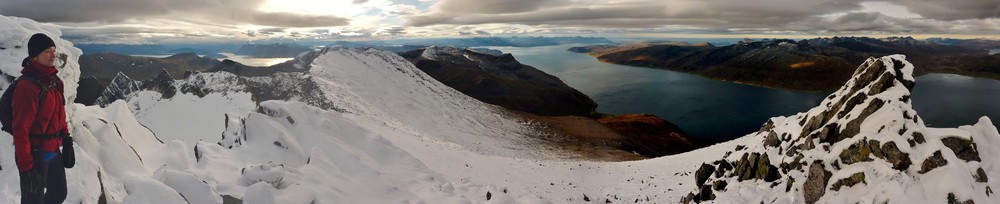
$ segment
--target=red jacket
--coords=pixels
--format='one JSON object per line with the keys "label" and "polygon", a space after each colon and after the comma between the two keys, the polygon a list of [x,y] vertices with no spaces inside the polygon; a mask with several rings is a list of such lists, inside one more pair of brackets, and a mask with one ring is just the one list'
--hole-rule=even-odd
{"label": "red jacket", "polygon": [[25,172],[32,169],[34,163],[31,153],[31,147],[39,147],[44,151],[58,151],[63,139],[57,137],[49,139],[29,138],[29,135],[64,134],[68,135],[68,127],[66,119],[62,80],[55,74],[59,71],[54,67],[47,67],[31,63],[22,69],[21,74],[36,76],[43,85],[48,85],[47,94],[43,102],[39,103],[40,85],[30,80],[20,80],[15,88],[12,99],[13,119],[12,124],[13,140],[17,165],[20,172]]}

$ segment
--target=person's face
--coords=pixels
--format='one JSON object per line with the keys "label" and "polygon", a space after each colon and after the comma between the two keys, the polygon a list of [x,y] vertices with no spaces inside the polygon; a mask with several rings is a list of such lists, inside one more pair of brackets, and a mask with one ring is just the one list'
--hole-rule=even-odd
{"label": "person's face", "polygon": [[56,48],[53,46],[48,48],[34,58],[34,62],[39,64],[42,65],[50,67],[55,65],[54,64],[56,59]]}

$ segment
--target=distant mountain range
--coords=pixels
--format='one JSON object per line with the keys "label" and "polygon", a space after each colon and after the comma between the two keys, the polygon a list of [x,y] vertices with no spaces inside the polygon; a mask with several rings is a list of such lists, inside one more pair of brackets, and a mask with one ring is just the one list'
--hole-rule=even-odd
{"label": "distant mountain range", "polygon": [[1000,49],[1000,40],[980,39],[963,39],[941,38],[928,38],[926,41],[940,44],[953,45],[972,49],[987,50],[993,50]]}
{"label": "distant mountain range", "polygon": [[77,44],[76,46],[82,50],[84,54],[93,54],[105,52],[110,52],[128,55],[172,55],[182,53],[195,53],[206,57],[217,58],[222,58],[226,56],[219,54],[221,52],[230,52],[235,49],[239,45],[230,45],[226,44],[216,45],[174,45],[144,44],[135,45],[127,44]]}
{"label": "distant mountain range", "polygon": [[[245,65],[227,59],[222,61],[206,57],[200,57],[193,53],[182,53],[163,58],[131,56],[107,52],[81,55],[79,61],[82,73],[78,96],[75,102],[90,105],[97,103],[99,97],[109,85],[113,85],[115,80],[126,81],[164,81],[164,79],[153,79],[167,77],[174,79],[181,79],[194,72],[229,72],[238,76],[249,77],[266,76],[281,72],[302,72],[309,69],[302,60],[310,60],[316,56],[309,55],[266,67],[258,67]],[[117,85],[126,87],[123,82]],[[123,94],[113,95],[119,97]],[[115,98],[109,96],[105,98]]]}
{"label": "distant mountain range", "polygon": [[954,73],[981,77],[1000,78],[1000,56],[988,54],[986,50],[974,49],[953,45],[946,45],[918,40],[908,37],[895,37],[879,39],[863,37],[835,37],[800,40],[777,39],[758,41],[742,41],[733,45],[717,47],[706,43],[690,45],[676,44],[643,44],[599,45],[571,48],[570,51],[587,53],[604,62],[627,65],[651,67],[693,73],[720,80],[772,87],[814,91],[835,89],[849,78],[858,64],[865,61],[868,57],[895,54],[904,54],[915,63],[922,65],[915,69],[916,75],[931,73]]}
{"label": "distant mountain range", "polygon": [[375,45],[417,45],[432,46],[474,47],[489,46],[503,46],[522,47],[545,46],[564,44],[587,44],[612,43],[612,41],[602,37],[583,37],[578,36],[574,37],[485,37],[463,38],[441,38],[419,39],[404,39],[377,41],[355,42],[357,41],[337,41],[331,45],[342,45],[347,46],[360,44]]}

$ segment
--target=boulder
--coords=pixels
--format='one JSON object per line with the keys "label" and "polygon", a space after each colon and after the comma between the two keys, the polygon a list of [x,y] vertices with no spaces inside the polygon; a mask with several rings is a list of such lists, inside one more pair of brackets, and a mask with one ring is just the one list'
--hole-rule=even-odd
{"label": "boulder", "polygon": [[954,152],[957,157],[963,160],[968,161],[981,161],[979,154],[974,145],[973,141],[955,137],[949,137],[942,139],[943,144]]}
{"label": "boulder", "polygon": [[948,164],[947,160],[944,159],[940,150],[935,152],[932,156],[924,160],[922,164],[921,169],[918,173],[923,174],[932,170],[938,167],[940,167]]}
{"label": "boulder", "polygon": [[865,180],[865,175],[862,171],[857,173],[851,175],[853,176],[839,180],[832,185],[831,189],[835,191],[839,191],[841,187],[845,186],[848,187],[853,186],[859,183],[863,183]]}
{"label": "boulder", "polygon": [[704,184],[706,180],[710,177],[715,169],[713,166],[708,164],[702,163],[700,168],[695,172],[695,175],[696,185],[700,186]]}
{"label": "boulder", "polygon": [[832,175],[829,171],[826,170],[821,161],[816,161],[809,165],[809,173],[807,179],[804,184],[803,195],[807,204],[813,204],[817,201],[825,194],[826,190],[827,183]]}

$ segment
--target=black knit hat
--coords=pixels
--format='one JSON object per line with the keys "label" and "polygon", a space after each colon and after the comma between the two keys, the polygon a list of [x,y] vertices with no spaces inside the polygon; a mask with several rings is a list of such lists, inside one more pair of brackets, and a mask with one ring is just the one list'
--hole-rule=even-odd
{"label": "black knit hat", "polygon": [[50,47],[55,46],[54,41],[50,38],[44,34],[40,33],[36,33],[29,38],[28,45],[28,54],[29,54],[28,58],[32,58],[38,56],[42,52]]}

